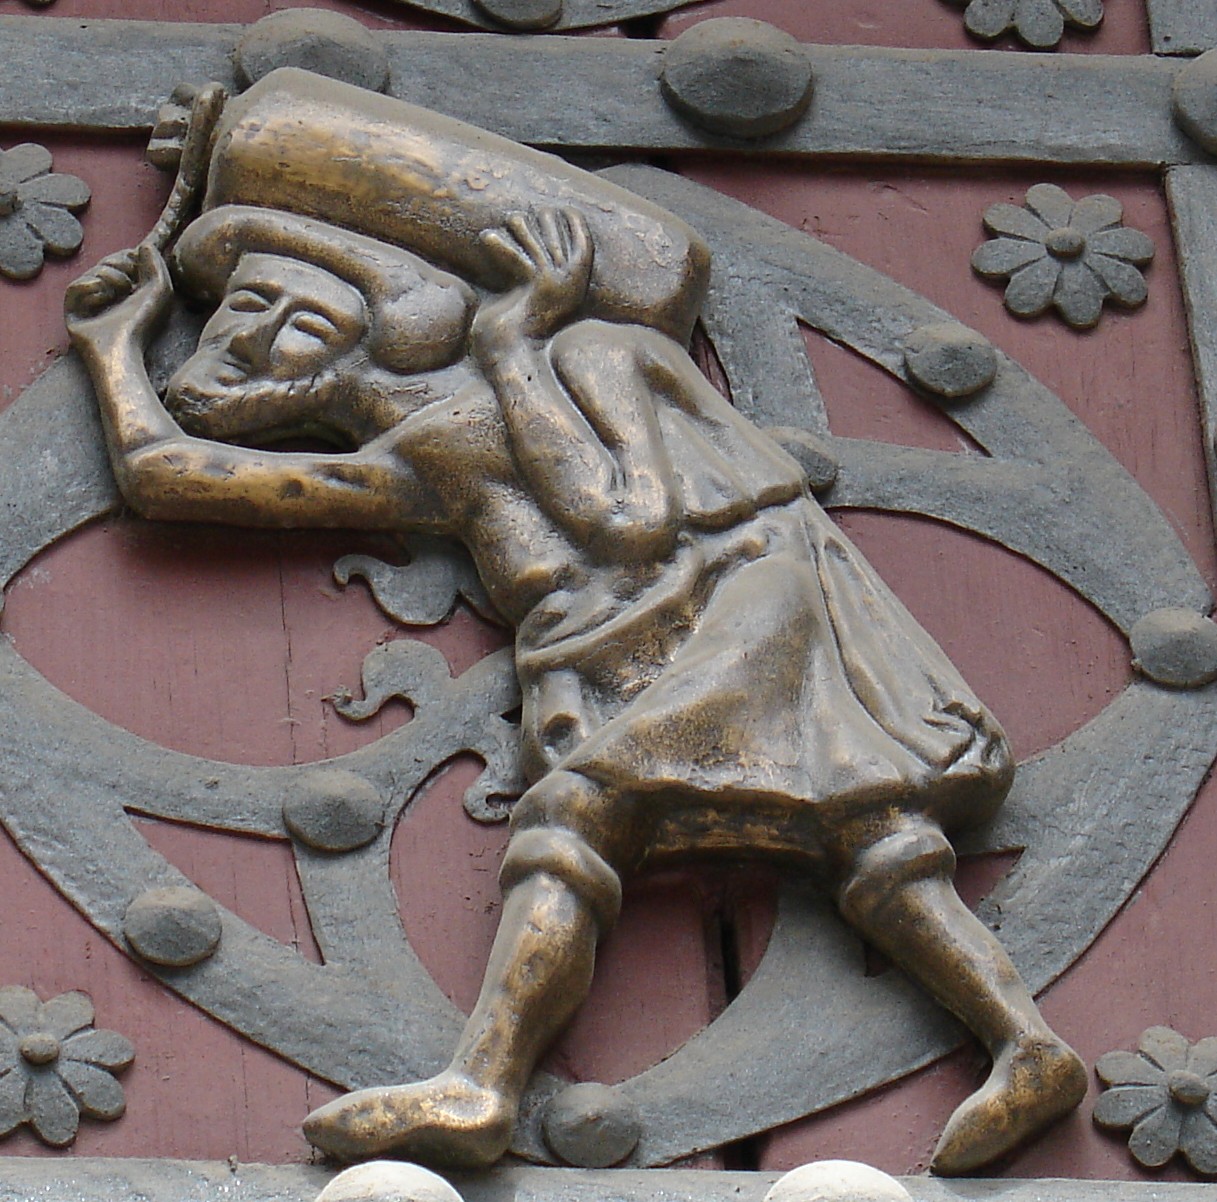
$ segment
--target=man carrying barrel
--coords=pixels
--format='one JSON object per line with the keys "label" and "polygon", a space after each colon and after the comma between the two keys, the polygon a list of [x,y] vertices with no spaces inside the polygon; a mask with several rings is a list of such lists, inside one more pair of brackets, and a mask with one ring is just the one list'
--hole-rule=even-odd
{"label": "man carrying barrel", "polygon": [[[229,107],[201,214],[179,239],[172,260],[181,290],[218,306],[161,402],[149,382],[143,353],[174,292],[165,259],[151,245],[110,259],[68,291],[69,328],[96,384],[116,477],[131,506],[148,518],[431,532],[464,542],[496,607],[517,629],[516,660],[522,691],[522,762],[530,787],[516,805],[501,877],[506,901],[481,994],[448,1070],[426,1082],[353,1092],[313,1113],[304,1126],[310,1141],[343,1160],[393,1154],[449,1165],[489,1165],[509,1147],[522,1093],[536,1062],[589,991],[596,945],[618,916],[622,878],[676,858],[714,854],[771,858],[804,871],[833,894],[844,917],[970,1027],[994,1057],[990,1079],[953,1114],[934,1158],[937,1171],[962,1174],[1000,1155],[1077,1104],[1087,1085],[1081,1061],[1046,1025],[1007,955],[955,893],[949,832],[989,818],[1007,793],[1014,769],[1003,733],[942,653],[812,499],[797,463],[710,387],[681,346],[704,287],[704,249],[674,217],[554,160],[550,186],[543,157],[438,117],[407,136],[430,139],[430,178],[415,177],[402,236],[354,210],[322,220],[323,200],[288,205],[250,165],[263,138],[283,161],[266,109],[303,88],[301,106],[348,103],[341,86],[281,71]],[[522,155],[526,169],[506,181],[493,223],[468,158],[441,149],[465,137],[479,155]],[[461,205],[433,176],[445,164],[470,187],[465,235],[425,205]],[[283,435],[320,437],[336,450],[309,454],[251,449]],[[646,222],[657,223],[665,244],[632,237]]]}

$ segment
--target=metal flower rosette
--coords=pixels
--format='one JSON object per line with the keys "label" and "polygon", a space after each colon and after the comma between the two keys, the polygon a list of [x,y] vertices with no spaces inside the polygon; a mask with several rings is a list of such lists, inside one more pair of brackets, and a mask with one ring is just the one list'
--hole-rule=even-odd
{"label": "metal flower rosette", "polygon": [[[436,655],[391,644],[365,666],[368,699],[406,695],[418,708],[413,722],[352,754],[317,765],[253,769],[170,752],[116,728],[59,693],[0,641],[0,823],[55,885],[107,938],[132,955],[126,914],[142,896],[194,887],[144,839],[130,812],[290,843],[325,964],[311,963],[214,902],[216,948],[187,966],[140,960],[167,987],[256,1042],[329,1081],[351,1089],[425,1075],[440,1064],[461,1027],[461,1016],[420,963],[397,918],[388,845],[395,825],[437,765],[471,749],[492,765],[489,781],[470,805],[484,817],[497,817],[487,798],[510,792],[514,779],[508,718],[518,702],[505,652],[482,661],[454,680]],[[1125,636],[1181,611],[1199,624],[1202,647],[1211,599],[1199,570],[1161,510],[1054,393],[949,312],[812,236],[689,181],[649,167],[612,167],[604,178],[676,213],[711,246],[714,265],[709,298],[700,317],[739,404],[764,428],[799,427],[832,462],[820,499],[827,506],[920,514],[964,528],[1028,558],[1081,595]],[[856,948],[821,900],[791,888],[759,969],[721,1017],[662,1062],[616,1087],[639,1114],[641,1136],[628,1164],[663,1165],[825,1109],[912,1071],[957,1045],[963,1038],[952,1022],[895,973],[866,978],[855,970]],[[1205,666],[1168,681],[1153,660],[1094,720],[1023,765],[1003,813],[961,850],[1020,852],[1018,863],[981,907],[1034,991],[1042,990],[1084,952],[1163,851],[1217,755],[1217,691]],[[0,554],[5,583],[55,541],[118,506],[88,381],[71,357],[56,363],[0,417]],[[800,342],[796,321],[846,346],[932,404],[988,454],[973,457],[835,436]],[[1162,1058],[1100,1065],[1122,1120],[1136,1113],[1157,1157],[1170,1141],[1157,1127],[1171,1123],[1191,1080],[1211,1081],[1209,1040]],[[1148,258],[1096,196],[1057,226],[1040,213],[1032,230],[989,226],[1027,244],[1001,261],[1016,272],[1050,254],[1049,235],[1078,228],[1078,212],[1093,215],[1082,234],[1131,269]],[[970,395],[947,406],[910,369],[910,356],[955,334],[993,367]],[[1217,200],[1211,165],[1181,158],[1173,167],[1180,237],[1196,210]],[[545,1105],[564,1083],[540,1075],[513,1151],[543,1165],[555,1162],[539,1130]],[[359,837],[326,847],[315,813],[301,808],[300,797],[351,798]],[[1198,254],[1185,284],[1196,300],[1192,319],[1213,317],[1217,303],[1202,283],[1217,247]],[[427,551],[447,566],[435,586],[434,612],[444,614],[468,577],[440,548]],[[1187,1136],[1181,1119],[1177,1144],[1201,1172],[1212,1172],[1208,1137]],[[831,1032],[835,1054],[822,1056],[817,1040],[770,1039],[771,1031]],[[301,1003],[343,1020],[301,1029]],[[704,1082],[733,1081],[730,1098]],[[1213,363],[1202,372],[1202,390],[1214,386]],[[1188,1111],[1212,1119],[1211,1100]]]}

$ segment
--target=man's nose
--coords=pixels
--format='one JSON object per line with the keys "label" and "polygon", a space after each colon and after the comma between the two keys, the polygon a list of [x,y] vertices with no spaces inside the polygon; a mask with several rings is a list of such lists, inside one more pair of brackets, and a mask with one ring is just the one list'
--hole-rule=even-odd
{"label": "man's nose", "polygon": [[265,365],[272,345],[283,320],[282,306],[277,304],[263,312],[244,314],[242,322],[230,333],[229,342],[231,350],[249,365],[257,367]]}

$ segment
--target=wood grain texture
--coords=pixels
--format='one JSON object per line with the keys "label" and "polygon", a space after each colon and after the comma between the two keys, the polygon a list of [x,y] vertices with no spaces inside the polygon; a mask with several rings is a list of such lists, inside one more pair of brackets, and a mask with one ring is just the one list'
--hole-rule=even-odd
{"label": "wood grain texture", "polygon": [[[792,166],[756,171],[706,163],[687,173],[815,235],[912,287],[977,329],[1050,386],[1124,464],[1168,516],[1210,582],[1217,575],[1195,390],[1167,209],[1157,181],[1051,175],[1075,197],[1105,190],[1124,202],[1126,222],[1151,234],[1158,248],[1146,308],[1132,313],[1106,312],[1096,332],[1079,336],[1052,319],[1020,323],[1003,310],[1000,292],[972,275],[967,259],[984,235],[979,216],[994,201],[1018,202],[1040,175],[814,173]],[[1122,639],[1076,595],[1039,570],[969,536],[923,520],[847,512],[839,521],[992,707],[1011,735],[1020,758],[1049,745],[1100,711],[1129,678],[1128,653]],[[1211,1033],[1216,970],[1207,954],[1217,896],[1195,873],[1215,845],[1217,789],[1209,785],[1155,872],[1094,946],[1044,997],[1045,1014],[1089,1062],[1114,1047],[1132,1047],[1145,1026],[1171,1022],[1194,1039]],[[828,1155],[862,1159],[889,1172],[921,1171],[953,1106],[982,1080],[986,1064],[978,1049],[965,1049],[907,1080],[774,1133],[761,1142],[760,1165],[779,1170]],[[851,353],[808,333],[808,349],[834,431],[972,454],[938,414],[929,415],[907,390]],[[1093,1096],[1084,1108],[997,1172],[1014,1176],[1144,1177],[1116,1135],[1100,1133],[1088,1121]],[[772,916],[764,891],[743,891],[734,917],[744,965],[756,961]],[[1161,1177],[1186,1181],[1187,1172],[1172,1166]]]}
{"label": "wood grain texture", "polygon": [[[981,331],[1057,391],[1163,507],[1211,582],[1217,576],[1187,341],[1162,192],[1150,178],[1031,173],[838,172],[804,167],[706,162],[688,173],[821,237],[923,293]],[[37,559],[10,590],[1,628],[54,683],[121,725],[176,748],[253,763],[290,763],[344,751],[409,716],[401,707],[363,728],[341,723],[323,701],[337,685],[357,686],[360,657],[393,631],[360,589],[335,589],[328,566],[354,543],[150,526],[119,518],[84,531]],[[0,983],[25,982],[46,995],[83,986],[95,996],[99,1022],[130,1034],[140,1053],[126,1080],[130,1112],[119,1124],[85,1124],[74,1155],[170,1155],[295,1162],[307,1158],[297,1120],[334,1092],[174,999],[98,936],[7,842],[0,840],[7,920],[0,920]],[[843,524],[1007,725],[1021,756],[1049,745],[1098,711],[1128,678],[1126,647],[1101,617],[1045,574],[980,541],[933,523],[869,514],[845,514]],[[645,880],[629,893],[621,927],[604,949],[593,998],[549,1063],[576,1078],[615,1080],[651,1063],[714,1015],[724,1002],[723,920],[744,977],[763,949],[772,915],[772,880],[764,875],[704,871]],[[1153,875],[1080,963],[1046,994],[1047,1015],[1090,1061],[1113,1047],[1131,1047],[1144,1026],[1169,1022],[1192,1038],[1215,1033],[1217,913],[1210,862],[1217,843],[1217,788],[1208,787]],[[1106,190],[1124,201],[1128,222],[1151,233],[1159,247],[1145,310],[1107,314],[1095,333],[1079,337],[1050,320],[1019,324],[967,266],[987,204],[1014,200],[1045,177],[1079,195]],[[470,1005],[497,917],[496,871],[505,832],[469,822],[458,803],[474,765],[461,761],[437,775],[395,834],[393,870],[405,926],[443,990],[463,1007]],[[159,212],[166,180],[141,162],[138,145],[41,136],[61,170],[84,176],[95,191],[81,254],[24,286],[1,281],[0,402],[11,399],[65,343],[59,313],[63,286],[92,260],[136,241]],[[897,1173],[923,1169],[942,1122],[984,1069],[980,1054],[966,1049],[911,1079],[757,1141],[761,1165],[775,1170],[820,1156],[853,1156]],[[265,932],[313,957],[287,847],[150,822],[147,837],[192,879]],[[752,15],[819,42],[971,50],[958,8],[936,0],[901,6],[821,0],[712,0],[664,22],[663,37],[709,16]],[[971,453],[968,443],[899,385],[840,348],[808,334],[808,348],[835,431]],[[1093,1130],[1083,1110],[1002,1170],[1013,1176],[1138,1177],[1120,1139]],[[59,0],[49,16],[246,22],[285,5],[272,0]],[[1149,44],[1141,6],[1109,0],[1106,23],[1094,38],[1068,33],[1061,49],[1080,54],[1146,53]],[[387,4],[316,0],[379,28],[447,28]],[[498,637],[464,616],[452,631],[432,636],[457,665],[495,645]],[[526,122],[527,89],[500,93],[486,85],[487,102]],[[25,1133],[0,1145],[3,1153],[45,1154]],[[1000,864],[967,866],[972,875],[1001,870]],[[1186,1179],[1176,1167],[1157,1178]]]}
{"label": "wood grain texture", "polygon": [[[730,16],[765,20],[802,41],[831,45],[898,46],[921,49],[972,49],[994,47],[1005,51],[1026,49],[1016,37],[1007,34],[991,43],[970,36],[964,26],[962,5],[946,0],[912,0],[906,4],[890,4],[882,0],[854,0],[850,4],[831,0],[707,0],[694,8],[669,15],[660,27],[659,37],[672,38],[699,21]],[[1106,4],[1105,18],[1098,30],[1090,33],[1067,29],[1056,53],[1137,54],[1150,53],[1146,16],[1143,5],[1115,0]],[[1179,0],[1166,0],[1174,6]]]}
{"label": "wood grain texture", "polygon": [[[507,40],[496,34],[422,34],[385,37],[392,68],[390,95],[430,107],[528,144],[575,149],[691,150],[705,147],[803,156],[998,163],[1027,161],[1145,166],[1202,161],[1203,153],[1174,126],[1170,87],[1180,62],[1148,56],[1108,55],[1034,56],[809,44],[806,48],[815,82],[815,98],[808,115],[786,131],[752,144],[701,133],[670,110],[659,90],[663,42],[610,38]],[[180,32],[164,25],[49,25],[22,18],[0,18],[0,46],[14,69],[0,81],[0,104],[12,121],[59,128],[128,129],[149,127],[159,102],[181,79],[231,81],[228,51],[238,36],[236,26],[192,25]],[[98,70],[89,50],[104,47],[115,71]]]}
{"label": "wood grain texture", "polygon": [[358,5],[345,0],[310,0],[307,5],[291,0],[56,0],[47,15],[56,18],[115,19],[215,24],[252,23],[272,13],[288,9],[306,7],[339,12],[374,29],[421,29],[437,31],[451,31],[463,28],[455,22],[385,0],[359,0]]}

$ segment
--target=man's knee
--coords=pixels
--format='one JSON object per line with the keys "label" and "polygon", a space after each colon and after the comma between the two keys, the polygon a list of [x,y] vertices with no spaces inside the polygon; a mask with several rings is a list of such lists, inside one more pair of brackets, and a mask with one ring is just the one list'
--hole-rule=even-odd
{"label": "man's knee", "polygon": [[919,881],[930,879],[950,879],[955,872],[956,858],[950,843],[939,828],[929,823],[918,823],[901,827],[863,848],[855,855],[851,868],[837,894],[837,902],[843,916],[852,924],[864,926],[873,921],[893,893]]}
{"label": "man's knee", "polygon": [[499,875],[504,892],[532,873],[544,872],[563,880],[592,906],[604,931],[614,924],[621,906],[621,884],[619,872],[632,858],[631,818],[627,807],[621,807],[609,789],[577,773],[559,771],[549,774],[525,793],[512,814],[512,834]]}
{"label": "man's knee", "polygon": [[583,899],[593,911],[601,931],[606,931],[614,925],[621,909],[622,888],[620,878],[606,860],[573,832],[559,828],[535,828],[514,833],[508,845],[499,874],[500,887],[506,893],[529,876],[543,873],[561,880]]}

